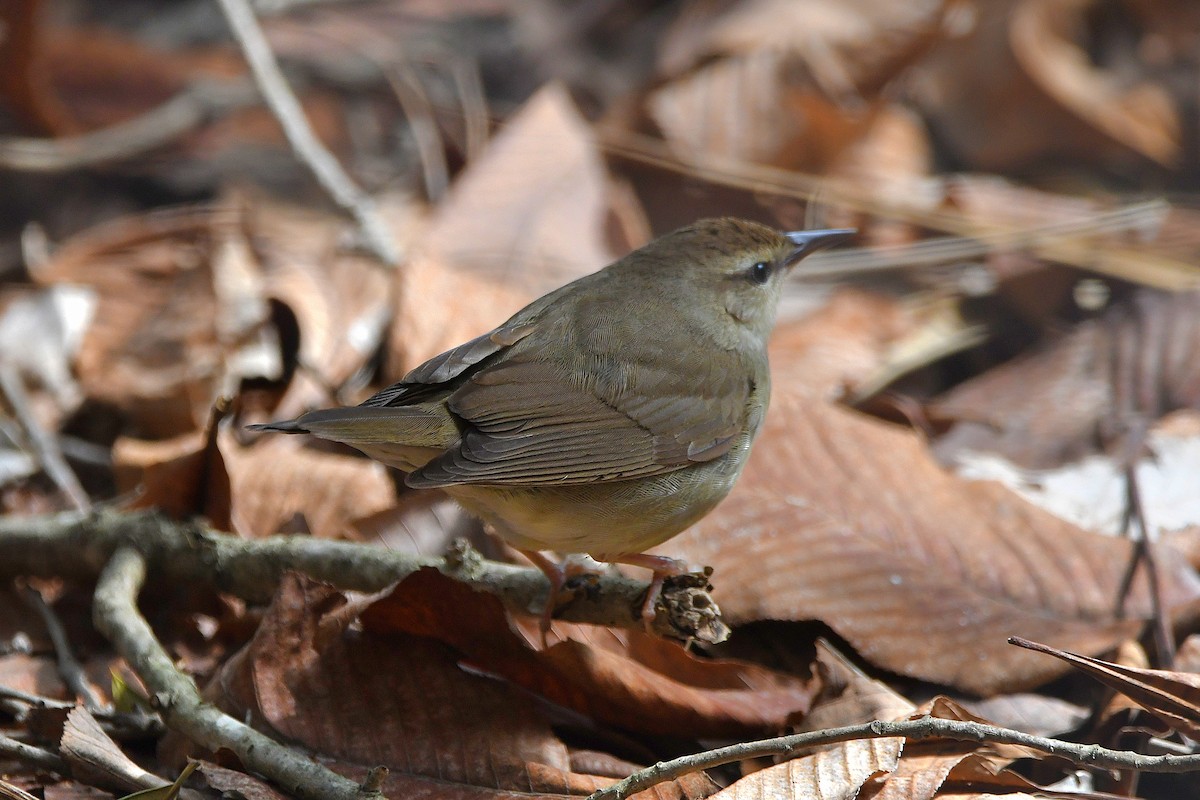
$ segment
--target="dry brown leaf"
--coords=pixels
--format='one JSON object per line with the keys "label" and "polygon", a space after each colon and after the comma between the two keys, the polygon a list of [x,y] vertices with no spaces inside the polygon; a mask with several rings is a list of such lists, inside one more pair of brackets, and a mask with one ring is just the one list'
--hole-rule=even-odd
{"label": "dry brown leaf", "polygon": [[[869,125],[849,147],[838,154],[826,171],[831,181],[864,197],[874,197],[884,204],[893,207],[916,206],[917,197],[933,197],[933,185],[929,175],[933,167],[933,149],[923,120],[911,109],[896,102],[876,108],[869,121]],[[910,223],[889,220],[884,217],[871,220],[869,225],[862,224],[867,243],[884,246],[908,243],[915,239],[916,231]],[[835,224],[856,224],[853,220],[843,221],[838,217]]]}
{"label": "dry brown leaf", "polygon": [[1011,797],[1030,796],[1019,790],[1039,791],[1039,787],[1016,774],[998,767],[999,760],[990,756],[964,752],[962,747],[944,746],[945,753],[924,752],[933,748],[922,748],[920,753],[906,751],[893,773],[870,781],[859,796],[860,800],[930,800],[947,796],[942,790],[946,787],[967,786],[978,792],[977,797]]}
{"label": "dry brown leaf", "polygon": [[490,329],[540,295],[609,263],[614,257],[605,240],[608,181],[595,138],[562,86],[553,84],[542,89],[519,110],[489,144],[485,153],[461,174],[431,220],[412,262],[399,272],[399,306],[392,334],[393,352],[389,370],[397,377],[427,358]]}
{"label": "dry brown leaf", "polygon": [[121,491],[139,491],[130,506],[137,508],[158,508],[177,518],[203,514],[214,527],[255,539],[278,532],[311,533],[322,538],[360,538],[359,522],[393,509],[397,499],[395,486],[383,465],[360,457],[306,448],[304,441],[291,437],[259,437],[246,444],[223,409],[217,409],[205,429],[161,442],[122,437],[114,443],[113,456],[115,474]]}
{"label": "dry brown leaf", "polygon": [[167,438],[200,428],[216,398],[244,374],[230,369],[231,358],[247,348],[262,350],[257,339],[267,315],[266,301],[256,291],[256,266],[245,261],[249,254],[237,244],[241,238],[237,211],[224,205],[152,213],[108,223],[68,241],[34,276],[39,282],[80,284],[94,288],[97,299],[96,315],[82,342],[75,368],[87,396],[114,404],[130,416],[134,433],[147,438]]}
{"label": "dry brown leaf", "polygon": [[103,729],[93,716],[84,707],[77,707],[69,712],[60,743],[60,749],[65,762],[70,766],[72,775],[91,784],[129,791],[163,786],[165,782],[160,778],[146,771],[124,754],[120,747]]}
{"label": "dry brown leaf", "polygon": [[[392,317],[396,299],[391,296],[392,280],[373,260],[345,248],[347,229],[345,220],[253,197],[240,200],[248,206],[247,222],[263,265],[263,295],[284,305],[294,316],[299,335],[296,372],[286,394],[272,411],[273,419],[295,416],[311,408],[331,405],[330,388],[340,387],[367,363],[379,349]],[[392,229],[403,229],[412,224],[414,209],[394,204],[382,208]],[[397,238],[410,238],[401,230]]]}
{"label": "dry brown leaf", "polygon": [[48,26],[37,46],[41,101],[53,113],[41,115],[53,127],[49,132],[57,136],[68,136],[133,118],[165,100],[184,87],[200,63],[188,56],[142,45],[107,28],[73,29]]}
{"label": "dry brown leaf", "polygon": [[198,771],[210,787],[220,792],[231,793],[235,797],[241,796],[247,800],[291,800],[291,796],[277,790],[264,780],[240,771],[230,769],[205,761],[200,763]]}
{"label": "dry brown leaf", "polygon": [[[804,354],[773,347],[773,399],[766,423],[742,477],[729,498],[708,517],[658,551],[714,567],[715,594],[727,618],[734,623],[761,619],[822,620],[845,638],[867,659],[884,668],[986,695],[1038,685],[1062,671],[1005,645],[1008,635],[1034,636],[1086,652],[1102,652],[1136,632],[1151,613],[1143,581],[1135,585],[1122,616],[1114,612],[1133,551],[1129,543],[1087,533],[1034,507],[998,484],[963,481],[939,467],[915,435],[812,397],[806,382]],[[1200,581],[1179,562],[1165,564],[1161,580],[1168,610],[1200,595]]]}
{"label": "dry brown leaf", "polygon": [[862,104],[937,38],[946,3],[939,0],[900,5],[863,0],[849,3],[826,0],[796,4],[786,0],[757,0],[732,6],[725,14],[699,23],[695,14],[684,14],[663,45],[663,67],[671,79],[645,98],[648,113],[676,152],[694,158],[712,155],[811,170],[827,168],[836,156],[868,130],[874,117]]}
{"label": "dry brown leaf", "polygon": [[1024,467],[1045,468],[1078,458],[1118,439],[1132,422],[1154,420],[1178,408],[1200,408],[1200,363],[1192,356],[1200,345],[1200,292],[1172,294],[1143,289],[1126,302],[1114,306],[1102,318],[1081,323],[1073,332],[1041,351],[1009,362],[962,384],[930,406],[931,417],[956,423],[935,445],[939,457],[952,462],[966,451],[997,453]]}
{"label": "dry brown leaf", "polygon": [[[799,321],[783,321],[776,328],[772,341],[779,352],[803,353],[803,363],[795,368],[803,371],[805,384],[812,393],[834,400],[868,383],[884,369],[896,343],[917,335],[923,327],[923,317],[910,305],[891,297],[855,288],[838,288],[814,311]],[[804,285],[787,290],[789,295],[811,294],[812,288]],[[773,368],[789,368],[787,364],[773,364]],[[781,316],[788,311],[786,305],[781,310]]]}
{"label": "dry brown leaf", "polygon": [[219,422],[227,412],[223,405],[214,408],[206,428],[163,440],[147,440],[126,436],[119,437],[113,444],[112,457],[114,476],[119,492],[134,495],[129,508],[156,508],[177,519],[202,514],[217,530],[230,530],[231,489],[228,475],[217,444],[216,434]]}
{"label": "dry brown leaf", "polygon": [[1086,23],[1086,15],[1096,4],[1095,0],[1069,0],[1065,2],[1047,3],[1040,0],[1023,0],[1014,8],[1011,22],[1010,43],[1016,60],[1038,87],[1068,110],[1111,139],[1168,167],[1175,166],[1180,158],[1181,122],[1171,97],[1165,88],[1146,81],[1131,83],[1113,70],[1096,67],[1086,50],[1073,39]]}
{"label": "dry brown leaf", "polygon": [[822,800],[854,800],[871,777],[894,770],[898,764],[903,743],[902,739],[888,738],[850,741],[806,757],[787,761],[753,773],[713,796],[713,800],[760,800],[765,797],[780,800],[805,800],[816,797]]}
{"label": "dry brown leaf", "polygon": [[495,597],[477,592],[433,570],[423,570],[403,580],[386,599],[376,603],[363,614],[364,628],[375,633],[395,632],[437,638],[460,650],[472,664],[607,724],[646,733],[687,737],[744,735],[782,730],[789,716],[808,708],[811,690],[803,681],[744,662],[697,659],[675,644],[638,633],[556,623],[556,630],[571,635],[542,652],[534,649],[514,629],[506,611]]}
{"label": "dry brown leaf", "polygon": [[1200,674],[1133,667],[1079,655],[1075,653],[1015,637],[1012,644],[1055,657],[1122,693],[1181,733],[1194,739],[1200,738]]}
{"label": "dry brown leaf", "polygon": [[1187,636],[1178,646],[1175,656],[1174,666],[1181,671],[1200,674],[1200,634],[1193,633]]}
{"label": "dry brown leaf", "polygon": [[1053,696],[1028,693],[1015,693],[977,700],[960,699],[959,703],[971,713],[1001,727],[1013,729],[1036,735],[1051,737],[1060,736],[1078,728],[1086,722],[1090,713],[1086,707]]}
{"label": "dry brown leaf", "polygon": [[59,676],[55,661],[52,657],[19,653],[0,654],[0,684],[24,692],[57,699],[67,699],[67,690]]}
{"label": "dry brown leaf", "polygon": [[[320,755],[328,766],[359,781],[367,768],[382,764],[392,771],[382,790],[391,797],[485,798],[554,797],[591,792],[612,780],[573,772],[567,747],[553,735],[549,724],[529,700],[508,684],[461,670],[454,649],[432,639],[395,633],[386,635],[348,629],[359,609],[337,593],[293,576],[285,579],[253,642],[229,662],[207,691],[208,697],[239,718],[247,716]],[[712,783],[700,776],[693,776],[637,798],[701,798],[711,793]]]}
{"label": "dry brown leaf", "polygon": [[[1007,786],[1022,779],[1002,771],[1010,759],[987,753],[987,746],[972,742],[923,741],[908,743],[901,737],[849,741],[832,745],[813,754],[787,761],[750,774],[714,797],[735,800],[756,800],[761,797],[806,799],[811,798],[885,798],[892,800],[932,798],[942,784],[956,772],[970,772],[971,777],[996,778],[994,784]],[[943,719],[979,721],[954,702],[940,695],[917,709],[910,705],[896,718],[907,720],[929,716]]]}
{"label": "dry brown leaf", "polygon": [[[940,795],[946,785],[969,786],[973,789],[1007,793],[1015,789],[1036,789],[1036,786],[1007,768],[1015,758],[1042,754],[1022,748],[967,741],[927,739],[908,743],[895,770],[870,780],[859,797],[866,800],[927,800]],[[982,723],[990,722],[972,714],[961,705],[943,696],[938,696],[901,718],[916,719],[926,717]]]}
{"label": "dry brown leaf", "polygon": [[[1089,11],[1097,4],[1092,0],[1046,3],[1039,0],[997,0],[993,2],[965,4],[952,23],[954,34],[945,38],[919,66],[912,83],[917,101],[951,154],[974,170],[1006,173],[1051,163],[1055,158],[1107,167],[1144,166],[1148,158],[1168,166],[1178,160],[1181,145],[1178,114],[1165,90],[1151,82],[1147,65],[1128,56],[1138,48],[1135,40],[1126,47],[1109,49],[1116,55],[1110,63],[1096,63],[1094,42],[1087,41]],[[1137,33],[1130,29],[1110,31],[1129,41]]]}
{"label": "dry brown leaf", "polygon": [[903,717],[915,710],[916,706],[881,681],[871,678],[823,639],[817,641],[816,669],[820,679],[820,691],[810,711],[799,720],[798,731],[812,731],[846,726],[876,720],[887,720]]}
{"label": "dry brown leaf", "polygon": [[232,429],[224,428],[217,435],[218,446],[230,486],[230,518],[233,531],[247,537],[257,538],[285,530],[292,533],[310,533],[321,538],[356,538],[356,525],[359,520],[392,507],[396,501],[395,487],[382,464],[356,456],[326,453],[307,448],[297,437],[263,436],[250,445],[242,445]]}
{"label": "dry brown leaf", "polygon": [[394,506],[354,521],[358,540],[372,542],[391,551],[423,556],[438,557],[444,555],[456,539],[465,538],[477,549],[489,550],[496,540],[486,536],[480,521],[447,496],[437,491],[401,492]]}
{"label": "dry brown leaf", "polygon": [[[755,163],[778,163],[782,152],[802,137],[814,138],[805,118],[794,113],[780,114],[784,91],[791,87],[781,86],[784,57],[780,52],[762,50],[739,57],[717,60],[653,92],[647,99],[648,112],[675,152],[694,157],[708,154],[739,159]],[[852,141],[861,130],[842,130],[841,142]],[[828,102],[824,112],[835,119],[839,116]]]}

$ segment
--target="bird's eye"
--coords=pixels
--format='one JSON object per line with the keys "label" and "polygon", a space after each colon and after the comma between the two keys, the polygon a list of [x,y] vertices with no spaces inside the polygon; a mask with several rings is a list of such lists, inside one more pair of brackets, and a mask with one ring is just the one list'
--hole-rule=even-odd
{"label": "bird's eye", "polygon": [[773,269],[772,264],[765,261],[755,262],[748,270],[747,275],[750,281],[757,284],[765,284],[771,276]]}

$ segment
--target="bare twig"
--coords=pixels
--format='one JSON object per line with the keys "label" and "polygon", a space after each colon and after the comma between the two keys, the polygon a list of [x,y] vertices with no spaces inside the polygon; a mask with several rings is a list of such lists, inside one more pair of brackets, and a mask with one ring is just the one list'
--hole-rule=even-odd
{"label": "bare twig", "polygon": [[1135,565],[1140,562],[1144,565],[1147,578],[1152,606],[1152,629],[1158,657],[1158,665],[1165,669],[1173,669],[1176,652],[1174,636],[1163,598],[1163,589],[1154,545],[1149,532],[1137,476],[1137,463],[1126,463],[1124,468],[1126,503],[1125,530],[1132,534],[1135,550],[1133,560]]}
{"label": "bare twig", "polygon": [[289,87],[253,11],[245,0],[218,0],[232,31],[244,54],[267,104],[275,115],[298,158],[309,167],[316,179],[338,204],[355,218],[371,251],[384,263],[394,266],[401,262],[401,256],[372,198],[359,188],[334,157],[317,138],[306,118],[299,102]]}
{"label": "bare twig", "polygon": [[[142,739],[161,735],[164,731],[161,720],[156,716],[142,711],[122,712],[109,709],[99,708],[90,712],[101,725],[107,734],[115,739],[137,738]],[[6,710],[22,706],[68,711],[76,707],[76,702],[69,702],[21,691],[13,687],[0,685],[0,701],[6,706]],[[24,716],[20,713],[13,713],[19,720]]]}
{"label": "bare twig", "polygon": [[17,760],[60,775],[69,776],[70,772],[64,761],[56,754],[19,741],[6,736],[0,735],[0,757]]}
{"label": "bare twig", "polygon": [[131,158],[165,145],[182,135],[230,111],[260,102],[257,89],[250,82],[219,83],[198,81],[159,106],[131,120],[78,136],[55,139],[0,137],[0,168],[30,172],[56,173],[79,169]]}
{"label": "bare twig", "polygon": [[[292,569],[346,590],[381,591],[421,568],[435,568],[481,591],[494,594],[516,613],[539,613],[550,587],[540,570],[484,560],[475,553],[458,553],[447,559],[414,556],[359,543],[320,540],[305,536],[279,536],[248,541],[207,529],[199,524],[174,522],[152,512],[122,513],[106,509],[86,514],[67,513],[37,517],[0,518],[0,576],[17,575],[93,579],[121,545],[135,546],[152,565],[155,578],[178,583],[205,583],[253,602],[269,602],[283,573]],[[567,620],[643,630],[640,609],[648,583],[616,575],[597,576],[593,587],[558,609],[557,617]],[[701,588],[667,585],[654,624],[655,631],[672,637],[719,641],[728,633],[713,598]]]}
{"label": "bare twig", "polygon": [[178,670],[138,611],[136,601],[146,577],[146,560],[132,548],[124,547],[117,551],[102,572],[96,590],[93,610],[94,622],[145,683],[169,727],[213,751],[224,748],[234,752],[248,770],[265,775],[288,791],[301,797],[355,800],[381,796],[377,793],[361,793],[357,784],[319,765],[311,759],[280,744],[229,716],[203,700],[194,682]]}
{"label": "bare twig", "polygon": [[85,510],[91,506],[90,499],[64,458],[55,438],[44,429],[33,413],[23,380],[17,370],[9,363],[0,364],[0,385],[12,408],[15,415],[22,425],[36,456],[47,474],[77,509]]}
{"label": "bare twig", "polygon": [[462,106],[464,124],[465,154],[468,162],[477,158],[482,151],[488,137],[489,120],[487,103],[477,61],[460,58],[451,58],[450,63],[451,74]]}
{"label": "bare twig", "polygon": [[421,162],[427,198],[431,201],[439,201],[446,192],[449,180],[444,148],[434,116],[432,105],[422,86],[418,75],[411,65],[400,60],[394,67],[384,69],[384,74],[406,117]]}
{"label": "bare twig", "polygon": [[689,773],[741,760],[767,756],[791,756],[803,749],[853,740],[899,737],[915,740],[935,738],[1018,745],[1059,757],[1083,766],[1111,769],[1130,769],[1152,772],[1180,773],[1200,770],[1200,755],[1168,755],[1154,756],[1053,739],[980,723],[930,717],[920,719],[888,722],[879,721],[736,744],[655,764],[591,795],[588,800],[621,800],[655,785]]}
{"label": "bare twig", "polygon": [[89,710],[102,709],[105,705],[92,689],[82,666],[76,658],[65,631],[57,615],[47,603],[41,593],[32,587],[25,586],[25,601],[38,612],[41,617],[56,653],[58,673],[74,697],[81,698]]}
{"label": "bare twig", "polygon": [[1169,208],[1164,202],[1155,200],[1135,203],[1109,211],[1099,212],[1082,219],[1037,226],[1018,231],[997,230],[973,236],[949,236],[926,239],[910,244],[846,249],[814,256],[812,266],[807,263],[795,276],[801,279],[840,278],[977,260],[995,252],[1035,248],[1045,243],[1102,234],[1106,235],[1142,229],[1150,222],[1161,219]]}

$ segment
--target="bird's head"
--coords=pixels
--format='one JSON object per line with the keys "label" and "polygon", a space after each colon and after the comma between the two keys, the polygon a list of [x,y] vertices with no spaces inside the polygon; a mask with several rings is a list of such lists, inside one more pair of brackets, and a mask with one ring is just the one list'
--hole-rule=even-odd
{"label": "bird's head", "polygon": [[764,343],[773,327],[784,281],[794,265],[812,252],[849,240],[857,232],[852,229],[813,230],[782,233],[759,223],[733,218],[718,218],[702,220],[657,239],[638,252],[643,268],[648,267],[663,277],[679,282],[679,302],[711,305],[712,313],[719,318],[727,318]]}

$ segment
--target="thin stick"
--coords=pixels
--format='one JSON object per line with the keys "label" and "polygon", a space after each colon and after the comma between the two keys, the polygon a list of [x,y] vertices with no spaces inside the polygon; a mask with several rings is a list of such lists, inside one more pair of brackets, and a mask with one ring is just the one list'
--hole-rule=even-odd
{"label": "thin stick", "polygon": [[1131,769],[1149,772],[1183,773],[1200,770],[1200,755],[1170,755],[1152,756],[1047,738],[986,724],[930,717],[890,722],[880,721],[737,744],[658,763],[638,772],[611,786],[594,792],[587,800],[621,800],[657,784],[677,778],[689,773],[741,760],[765,756],[792,755],[802,749],[854,740],[899,737],[915,740],[934,738],[1018,745],[1063,758],[1079,765],[1110,769]]}
{"label": "thin stick", "polygon": [[449,182],[449,171],[446,163],[444,146],[438,131],[432,104],[421,86],[420,79],[412,65],[400,60],[396,65],[390,68],[381,65],[386,79],[391,87],[408,121],[409,129],[415,143],[422,169],[427,198],[435,203],[445,195]]}
{"label": "thin stick", "polygon": [[265,775],[289,792],[304,798],[328,798],[332,800],[368,800],[382,797],[378,792],[362,793],[358,784],[327,769],[301,753],[293,751],[226,714],[203,700],[194,681],[178,670],[137,608],[137,598],[146,577],[146,560],[132,548],[120,548],[102,572],[96,590],[93,610],[95,624],[142,679],[158,705],[168,726],[210,750],[227,749],[235,753],[247,770]]}
{"label": "thin stick", "polygon": [[245,0],[218,0],[232,31],[242,50],[267,104],[275,115],[296,155],[311,171],[320,184],[340,206],[355,218],[370,250],[384,263],[393,266],[400,264],[401,256],[372,198],[358,187],[333,156],[318,139],[308,122],[298,100],[289,87],[253,11]]}
{"label": "thin stick", "polygon": [[91,505],[90,498],[67,463],[54,436],[45,430],[34,415],[22,378],[16,369],[10,364],[0,364],[0,385],[12,408],[15,416],[21,422],[35,455],[45,471],[60,490],[78,510],[87,510]]}
{"label": "thin stick", "polygon": [[70,771],[66,764],[60,757],[53,753],[0,734],[0,757],[16,760],[64,776],[70,776]]}
{"label": "thin stick", "polygon": [[1136,555],[1135,559],[1144,563],[1152,606],[1152,628],[1158,656],[1158,664],[1165,669],[1173,669],[1176,653],[1174,636],[1165,607],[1158,562],[1147,523],[1137,475],[1137,464],[1129,461],[1124,468],[1128,526],[1126,530],[1133,534]]}
{"label": "thin stick", "polygon": [[[89,711],[109,736],[117,740],[131,738],[140,739],[161,736],[165,730],[160,719],[156,716],[139,710],[131,712],[121,712],[103,708]],[[11,687],[0,685],[0,704],[6,705],[6,710],[25,706],[69,711],[78,705],[74,702],[68,702],[33,694]],[[25,712],[23,710],[12,714],[20,719]]]}
{"label": "thin stick", "polygon": [[26,585],[24,594],[26,602],[38,612],[46,628],[56,654],[59,675],[75,697],[82,698],[85,707],[90,711],[104,708],[104,703],[95,693],[82,666],[75,656],[66,632],[54,610],[47,604],[42,594],[32,587]]}
{"label": "thin stick", "polygon": [[129,159],[166,145],[178,137],[228,112],[259,103],[259,93],[254,85],[247,81],[231,83],[198,82],[187,87],[162,104],[133,119],[81,135],[56,139],[0,137],[0,167],[27,172],[58,173]]}

